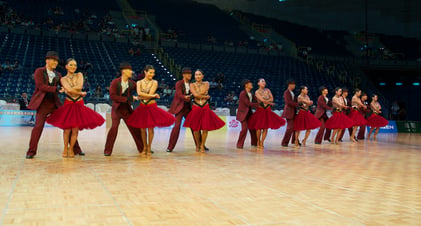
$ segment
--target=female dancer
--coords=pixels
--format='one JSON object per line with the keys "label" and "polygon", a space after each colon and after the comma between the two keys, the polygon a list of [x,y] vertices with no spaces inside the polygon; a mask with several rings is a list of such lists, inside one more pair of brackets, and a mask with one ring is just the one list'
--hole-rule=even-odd
{"label": "female dancer", "polygon": [[306,130],[305,138],[303,139],[302,144],[304,146],[306,145],[306,141],[309,136],[312,129],[315,129],[321,126],[322,124],[314,115],[309,112],[309,108],[312,104],[313,106],[313,101],[311,101],[308,95],[308,88],[305,86],[301,86],[299,90],[299,95],[297,99],[299,106],[299,110],[298,115],[295,116],[294,126],[295,134],[295,143],[296,147],[299,147],[299,137],[300,133],[302,130]]}
{"label": "female dancer", "polygon": [[[338,144],[340,137],[340,136],[344,129],[352,127],[354,125],[353,121],[346,116],[344,115],[343,110],[347,108],[341,95],[342,93],[342,89],[338,87],[335,90],[335,95],[332,99],[333,111],[334,109],[333,115],[327,120],[326,124],[326,128],[331,129],[333,129],[331,140],[332,143]],[[335,137],[336,134],[336,139]]]}
{"label": "female dancer", "polygon": [[354,123],[352,133],[350,136],[351,141],[356,142],[358,141],[355,138],[357,128],[366,124],[367,122],[362,114],[359,110],[361,107],[361,109],[365,109],[367,108],[362,102],[360,98],[361,94],[361,90],[357,88],[355,91],[351,101],[352,107],[351,111],[348,116]]}
{"label": "female dancer", "polygon": [[136,128],[140,128],[141,132],[141,137],[144,145],[144,149],[143,151],[146,156],[152,154],[151,147],[154,136],[154,127],[167,127],[172,125],[175,121],[175,119],[173,115],[159,108],[156,103],[155,99],[160,98],[159,94],[155,93],[157,89],[158,85],[157,81],[152,79],[155,75],[155,68],[151,65],[146,65],[144,69],[145,78],[137,82],[137,88],[138,98],[141,102],[140,104],[129,118],[127,123],[132,126]]}
{"label": "female dancer", "polygon": [[209,102],[210,97],[208,94],[209,86],[209,82],[204,82],[203,79],[204,76],[202,71],[198,68],[195,72],[195,82],[190,84],[190,90],[193,96],[194,96],[192,110],[188,115],[185,120],[183,127],[190,127],[193,131],[194,138],[196,142],[196,152],[205,152],[205,145],[208,133],[208,131],[216,130],[222,128],[225,124],[209,107],[208,100]]}
{"label": "female dancer", "polygon": [[265,80],[261,77],[258,82],[259,89],[255,93],[259,106],[254,114],[250,117],[249,122],[249,127],[256,130],[257,138],[257,142],[258,148],[264,148],[264,142],[267,135],[268,128],[274,129],[278,129],[284,125],[285,125],[286,121],[271,110],[271,108],[274,104],[273,103],[273,96],[269,88],[265,88],[266,84]]}
{"label": "female dancer", "polygon": [[66,94],[66,98],[63,106],[58,109],[49,116],[46,121],[50,124],[63,129],[63,136],[64,144],[63,157],[67,157],[74,158],[74,153],[73,149],[77,139],[79,130],[90,129],[100,126],[105,122],[104,118],[99,114],[84,105],[83,97],[86,96],[86,92],[81,91],[83,86],[84,80],[82,73],[75,73],[77,66],[77,61],[71,58],[67,60],[65,65],[67,72],[66,76],[61,78],[61,82]]}
{"label": "female dancer", "polygon": [[373,94],[372,98],[372,102],[370,103],[370,107],[372,111],[372,112],[371,116],[367,119],[367,125],[370,126],[370,130],[368,135],[368,139],[370,139],[370,137],[373,131],[375,130],[375,132],[373,138],[376,142],[377,140],[377,134],[379,133],[380,127],[384,127],[384,126],[388,125],[388,121],[386,119],[379,115],[380,113],[381,115],[381,107],[379,103],[378,102],[378,96],[375,94]]}

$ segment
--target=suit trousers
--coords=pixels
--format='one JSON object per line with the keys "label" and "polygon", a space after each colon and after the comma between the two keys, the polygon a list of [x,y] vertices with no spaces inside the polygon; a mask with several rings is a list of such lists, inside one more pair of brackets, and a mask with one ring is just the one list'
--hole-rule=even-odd
{"label": "suit trousers", "polygon": [[175,147],[179,137],[180,130],[183,117],[186,118],[190,111],[191,111],[189,106],[184,106],[182,110],[178,113],[175,116],[175,124],[171,132],[170,137],[169,143],[167,149],[172,151]]}
{"label": "suit trousers", "polygon": [[242,120],[241,123],[241,129],[238,140],[236,146],[238,148],[243,148],[247,133],[247,131],[249,131],[251,138],[251,145],[253,146],[257,146],[257,137],[256,130],[248,128],[248,120],[251,115],[250,113],[243,122]]}
{"label": "suit trousers", "polygon": [[118,109],[112,109],[113,113],[112,118],[112,124],[110,129],[108,132],[107,138],[104,151],[104,154],[112,154],[113,149],[114,145],[117,135],[119,126],[121,119],[123,119],[131,134],[135,142],[137,149],[140,153],[142,152],[144,147],[143,143],[141,139],[141,134],[140,129],[132,127],[127,124],[127,121],[130,116],[132,112],[129,108],[129,105],[125,104],[121,104]]}
{"label": "suit trousers", "polygon": [[315,138],[315,143],[322,143],[322,140],[325,133],[326,127],[325,129],[325,124],[328,118],[326,115],[325,113],[323,116],[318,119],[320,120],[322,124],[319,129],[319,130]]}
{"label": "suit trousers", "polygon": [[291,140],[291,143],[294,143],[295,141],[295,139],[293,127],[294,123],[294,119],[286,119],[287,123],[287,127],[285,132],[284,137],[281,144],[283,145],[281,146],[287,146],[290,140]]}

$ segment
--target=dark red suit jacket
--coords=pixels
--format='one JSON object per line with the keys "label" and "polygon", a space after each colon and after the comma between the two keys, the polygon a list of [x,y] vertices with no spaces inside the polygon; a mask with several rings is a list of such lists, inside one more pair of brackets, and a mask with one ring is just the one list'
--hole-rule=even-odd
{"label": "dark red suit jacket", "polygon": [[55,104],[57,108],[61,106],[62,106],[62,104],[59,99],[57,93],[57,85],[60,84],[61,74],[55,71],[53,72],[57,75],[56,76],[53,80],[53,87],[48,84],[49,81],[46,67],[36,68],[34,75],[35,85],[35,89],[30,101],[28,105],[28,109],[34,110],[38,109],[46,94],[47,93],[53,93],[54,99]]}
{"label": "dark red suit jacket", "polygon": [[[136,83],[133,81],[129,79],[128,82],[129,87],[128,88],[128,94],[126,98],[126,96],[122,96],[122,88],[121,84],[122,78],[120,77],[115,79],[111,82],[111,84],[109,90],[110,95],[110,99],[113,101],[112,106],[113,110],[117,110],[121,103],[126,103],[130,106],[133,99],[133,90],[136,90]],[[129,109],[132,110],[131,106]]]}
{"label": "dark red suit jacket", "polygon": [[184,85],[184,80],[181,80],[177,82],[175,86],[176,90],[174,97],[169,110],[167,111],[173,114],[176,114],[180,112],[183,108],[185,103],[191,101],[185,99],[186,94],[185,83]]}
{"label": "dark red suit jacket", "polygon": [[238,121],[242,121],[246,120],[247,115],[253,110],[250,108],[256,108],[258,107],[258,103],[256,103],[256,99],[254,95],[252,93],[252,102],[250,102],[250,100],[245,90],[244,90],[240,93],[239,100],[239,104],[237,112],[236,118]]}
{"label": "dark red suit jacket", "polygon": [[325,114],[327,110],[332,110],[332,108],[328,106],[325,99],[323,95],[320,95],[317,102],[317,106],[316,110],[315,115],[316,118],[320,118]]}
{"label": "dark red suit jacket", "polygon": [[287,89],[284,93],[284,104],[285,102],[284,110],[281,116],[287,119],[293,119],[296,113],[296,108],[299,106],[296,100],[296,98],[293,98],[289,90]]}

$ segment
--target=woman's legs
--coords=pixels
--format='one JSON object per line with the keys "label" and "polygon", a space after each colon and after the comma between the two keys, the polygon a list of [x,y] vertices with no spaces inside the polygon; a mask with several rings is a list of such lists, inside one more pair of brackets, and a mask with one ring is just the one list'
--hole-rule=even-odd
{"label": "woman's legs", "polygon": [[70,146],[68,150],[68,157],[69,157],[73,158],[74,156],[74,151],[73,149],[75,144],[77,140],[79,129],[80,128],[72,128],[71,131],[70,142]]}
{"label": "woman's legs", "polygon": [[367,138],[369,141],[372,133],[376,128],[374,127],[370,127],[369,133]]}
{"label": "woman's legs", "polygon": [[373,137],[374,141],[377,141],[377,134],[379,133],[380,127],[377,127],[375,131],[375,133]]}
{"label": "woman's legs", "polygon": [[147,137],[146,128],[142,128],[140,129],[141,133],[141,138],[144,146],[143,151],[144,154],[147,155],[148,149]]}
{"label": "woman's legs", "polygon": [[257,141],[257,146],[259,149],[262,145],[262,141],[261,138],[262,130],[258,129],[257,131],[256,129]]}
{"label": "woman's legs", "polygon": [[196,131],[193,132],[194,139],[196,142],[196,152],[199,152],[201,145],[201,143],[200,136],[201,138],[200,134],[200,130]]}
{"label": "woman's legs", "polygon": [[294,131],[295,138],[295,142],[294,142],[296,147],[299,147],[299,139],[300,131]]}
{"label": "woman's legs", "polygon": [[70,135],[71,129],[66,129],[64,130],[63,131],[63,135],[64,147],[62,156],[64,157],[68,157],[68,152],[70,140]]}
{"label": "woman's legs", "polygon": [[267,136],[268,129],[263,129],[262,132],[261,147],[262,148],[264,148],[264,142]]}
{"label": "woman's legs", "polygon": [[306,130],[305,137],[302,142],[302,146],[306,146],[306,142],[308,137],[309,137],[311,130]]}
{"label": "woman's legs", "polygon": [[[335,134],[336,136],[338,132],[339,134],[339,129],[333,129],[333,131],[331,137],[331,143],[336,143],[335,136]],[[338,136],[339,138],[339,135]]]}
{"label": "woman's legs", "polygon": [[148,146],[147,144],[148,148],[148,154],[151,154],[151,147],[154,136],[154,128],[148,128]]}
{"label": "woman's legs", "polygon": [[357,131],[358,126],[354,126],[352,132],[351,137],[350,135],[350,140],[354,142],[358,142],[355,140],[356,129]]}
{"label": "woman's legs", "polygon": [[200,150],[203,154],[205,151],[205,145],[208,133],[208,131],[207,130],[203,130],[201,136],[202,140],[201,138]]}

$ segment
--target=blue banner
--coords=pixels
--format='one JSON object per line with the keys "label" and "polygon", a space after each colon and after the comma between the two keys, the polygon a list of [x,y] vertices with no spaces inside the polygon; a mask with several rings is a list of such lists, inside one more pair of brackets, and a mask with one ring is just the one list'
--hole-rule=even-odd
{"label": "blue banner", "polygon": [[26,111],[16,110],[0,110],[0,126],[27,126],[34,125],[35,123],[35,117],[36,111],[32,111],[30,110]]}
{"label": "blue banner", "polygon": [[[396,126],[396,121],[389,121],[389,124],[384,127],[381,127],[379,131],[379,133],[398,133],[397,124]],[[369,131],[370,128],[371,127],[367,127]]]}

